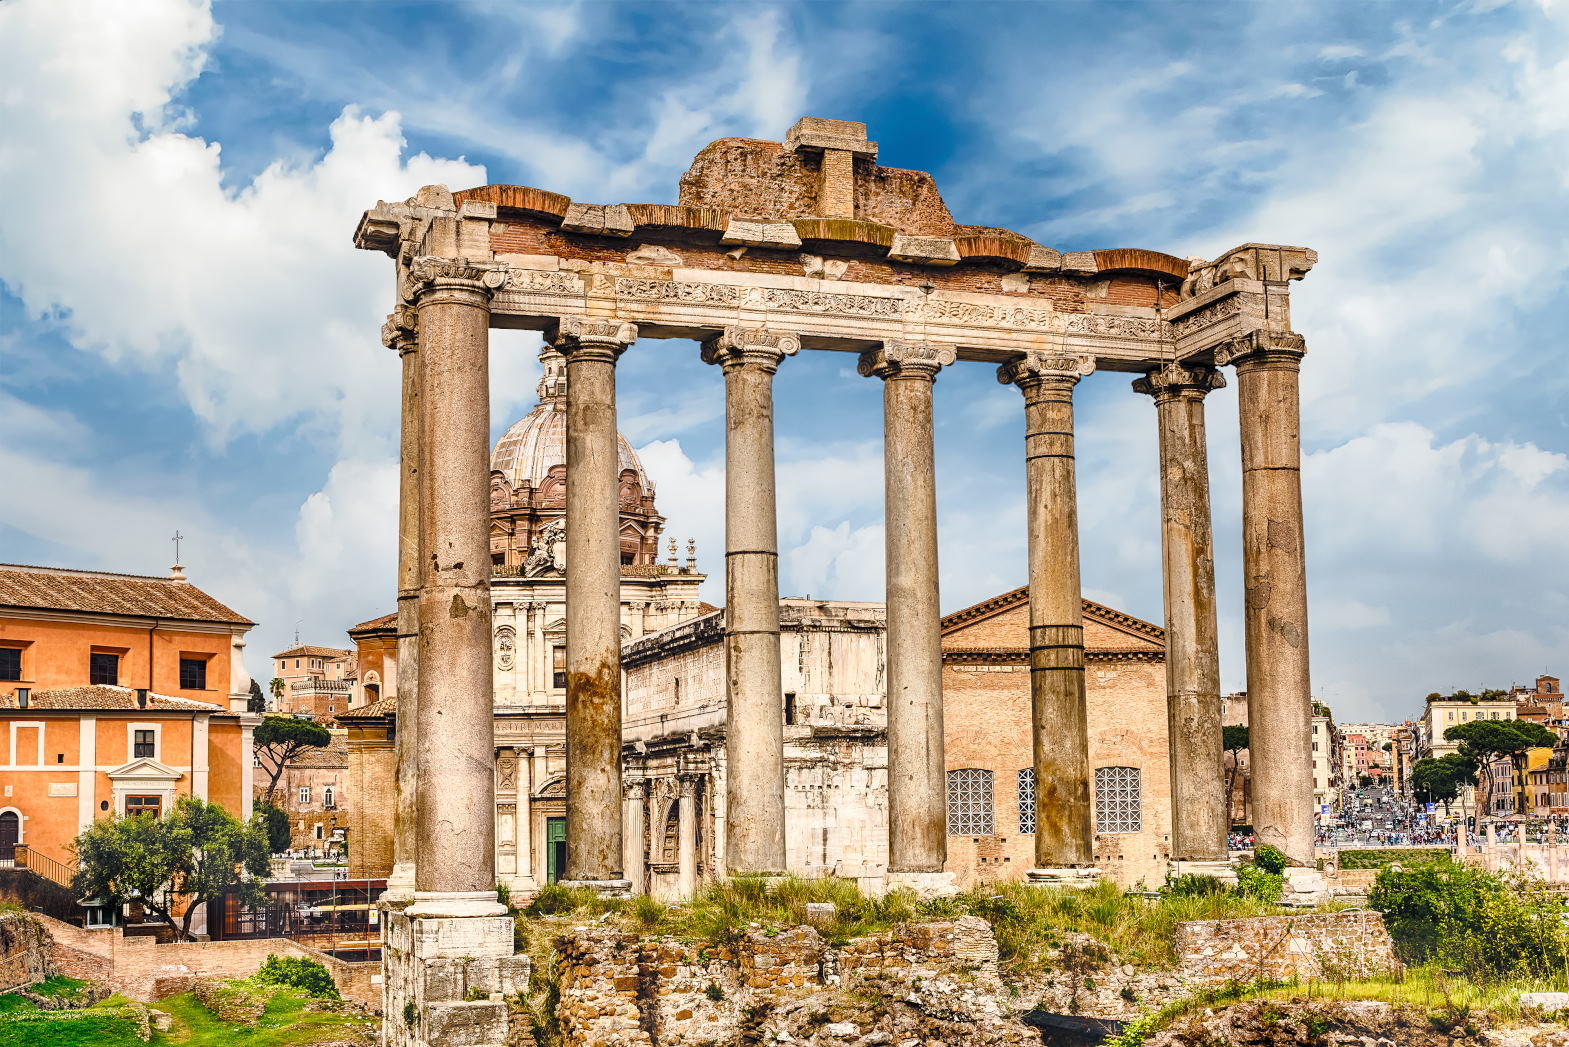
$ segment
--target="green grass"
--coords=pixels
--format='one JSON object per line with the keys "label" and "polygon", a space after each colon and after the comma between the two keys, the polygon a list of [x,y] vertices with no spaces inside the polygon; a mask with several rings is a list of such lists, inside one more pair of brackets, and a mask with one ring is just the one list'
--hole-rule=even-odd
{"label": "green grass", "polygon": [[770,886],[760,878],[738,877],[708,884],[686,905],[666,905],[644,896],[628,900],[607,898],[586,889],[548,887],[518,916],[518,937],[530,953],[548,951],[550,940],[560,932],[559,924],[605,919],[626,930],[653,935],[670,935],[699,945],[730,945],[756,929],[768,934],[805,923],[808,902],[833,902],[836,916],[819,926],[825,938],[834,943],[890,929],[910,920],[944,920],[966,915],[981,916],[993,924],[1004,962],[1017,969],[1037,968],[1047,962],[1047,951],[1067,944],[1071,933],[1088,934],[1106,946],[1104,955],[1071,957],[1093,966],[1110,959],[1153,968],[1173,962],[1176,924],[1188,920],[1233,918],[1279,914],[1279,907],[1231,893],[1151,898],[1126,892],[1107,881],[1087,890],[1041,888],[1024,884],[1001,884],[952,897],[920,901],[913,892],[895,890],[880,898],[863,895],[852,880],[786,877]]}
{"label": "green grass", "polygon": [[1446,847],[1413,848],[1392,848],[1343,850],[1339,852],[1340,868],[1345,869],[1381,869],[1395,862],[1408,866],[1416,863],[1443,860],[1449,858],[1452,852]]}
{"label": "green grass", "polygon": [[374,1041],[375,1020],[359,1014],[326,1010],[308,1010],[309,999],[305,994],[292,990],[281,990],[274,994],[267,1004],[260,1020],[253,1027],[222,1022],[190,994],[169,997],[153,1006],[173,1016],[174,1024],[170,1032],[156,1035],[154,1042],[159,1047],[299,1047],[325,1042],[362,1039],[368,1036]]}
{"label": "green grass", "polygon": [[[79,1010],[42,1010],[30,1001],[16,994],[0,994],[0,1047],[144,1047],[136,1034],[138,1022],[121,1011],[127,1002],[121,997],[112,997],[91,1008]],[[73,994],[84,986],[83,982],[65,978],[53,978],[32,987],[33,992],[45,988],[44,995]]]}

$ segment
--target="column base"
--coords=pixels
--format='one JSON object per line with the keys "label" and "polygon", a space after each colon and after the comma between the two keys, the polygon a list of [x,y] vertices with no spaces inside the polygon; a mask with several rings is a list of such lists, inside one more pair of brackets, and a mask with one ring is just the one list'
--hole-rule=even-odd
{"label": "column base", "polygon": [[1063,867],[1043,867],[1030,869],[1027,874],[1027,882],[1034,886],[1077,889],[1088,889],[1096,886],[1102,878],[1100,870],[1094,866],[1067,866]]}
{"label": "column base", "polygon": [[607,897],[631,897],[631,881],[626,879],[616,880],[560,880],[556,881],[559,886],[569,888],[584,888]]}
{"label": "column base", "polygon": [[886,892],[898,889],[911,889],[921,899],[952,896],[960,893],[955,881],[955,874],[947,872],[888,872],[885,882]]}
{"label": "column base", "polygon": [[1284,871],[1285,883],[1281,901],[1283,905],[1299,907],[1312,907],[1328,901],[1332,895],[1329,883],[1323,874],[1315,867],[1289,866]]}
{"label": "column base", "polygon": [[413,902],[404,911],[407,916],[418,919],[463,919],[470,918],[503,917],[507,915],[506,907],[501,904],[495,890],[474,892],[437,892],[415,891]]}
{"label": "column base", "polygon": [[383,923],[383,1043],[389,1047],[441,1047],[460,1043],[470,1047],[502,1047],[515,1037],[506,1000],[527,991],[530,971],[527,955],[513,955],[513,923],[508,917],[411,917],[406,910],[389,912]]}
{"label": "column base", "polygon": [[1172,859],[1168,865],[1168,877],[1173,879],[1185,875],[1191,875],[1211,877],[1233,886],[1237,881],[1236,871],[1232,862],[1225,859],[1212,860]]}

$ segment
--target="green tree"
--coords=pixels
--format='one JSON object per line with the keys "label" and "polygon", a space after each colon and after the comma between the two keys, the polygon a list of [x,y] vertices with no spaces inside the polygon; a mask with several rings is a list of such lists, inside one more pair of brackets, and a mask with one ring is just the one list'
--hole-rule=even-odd
{"label": "green tree", "polygon": [[1450,815],[1450,804],[1459,797],[1463,788],[1475,783],[1476,763],[1470,758],[1458,752],[1438,758],[1427,758],[1417,761],[1412,769],[1411,776],[1413,793],[1419,801],[1443,804],[1446,817]]}
{"label": "green tree", "polygon": [[[1520,781],[1526,753],[1529,749],[1554,746],[1558,740],[1557,734],[1538,724],[1516,720],[1477,720],[1448,727],[1444,733],[1445,740],[1460,742],[1460,754],[1467,757],[1479,766],[1496,757],[1509,758],[1515,781]],[[1514,799],[1517,813],[1524,813],[1524,795],[1518,788]]]}
{"label": "green tree", "polygon": [[278,854],[288,849],[291,842],[290,824],[287,814],[279,808],[261,799],[256,799],[253,803],[253,818],[263,826],[267,834],[269,849],[272,854]]}
{"label": "green tree", "polygon": [[262,799],[271,806],[278,782],[289,764],[309,749],[325,747],[331,743],[331,736],[327,729],[310,720],[279,716],[268,716],[254,729],[253,740],[255,754],[268,776],[268,783]]}
{"label": "green tree", "polygon": [[1233,794],[1236,778],[1239,770],[1240,752],[1247,750],[1249,746],[1249,728],[1244,725],[1225,725],[1223,729],[1223,750],[1230,754],[1230,763],[1227,771],[1226,786],[1226,796],[1228,819],[1228,824],[1234,824],[1236,820],[1233,808]]}
{"label": "green tree", "polygon": [[269,692],[275,700],[282,700],[285,690],[285,683],[281,678],[273,677],[269,684]]}
{"label": "green tree", "polygon": [[249,697],[247,703],[247,712],[260,713],[265,711],[265,699],[261,686],[257,680],[251,679]]}
{"label": "green tree", "polygon": [[[260,878],[268,874],[269,854],[265,827],[257,822],[242,823],[223,808],[191,796],[181,796],[164,820],[146,814],[97,820],[74,841],[78,867],[72,885],[79,897],[103,896],[119,904],[138,897],[148,912],[165,922],[181,939],[191,939],[190,926],[198,907],[227,892],[234,891],[245,903],[261,902]],[[176,916],[180,901],[186,902],[183,914]]]}

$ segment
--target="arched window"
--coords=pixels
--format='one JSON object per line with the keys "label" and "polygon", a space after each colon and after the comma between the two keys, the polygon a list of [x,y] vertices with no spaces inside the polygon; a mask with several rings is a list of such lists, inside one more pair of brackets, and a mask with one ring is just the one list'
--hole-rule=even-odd
{"label": "arched window", "polygon": [[948,835],[965,836],[991,835],[995,833],[993,772],[988,769],[954,769],[947,773]]}
{"label": "arched window", "polygon": [[1018,829],[1020,834],[1033,834],[1036,830],[1036,780],[1034,768],[1026,768],[1018,771],[1017,780]]}
{"label": "arched window", "polygon": [[1095,772],[1095,817],[1097,833],[1136,833],[1141,831],[1142,825],[1141,773],[1139,767],[1098,767]]}
{"label": "arched window", "polygon": [[325,809],[334,809],[335,805],[334,800],[334,792],[333,788],[329,786],[324,788],[323,803]]}

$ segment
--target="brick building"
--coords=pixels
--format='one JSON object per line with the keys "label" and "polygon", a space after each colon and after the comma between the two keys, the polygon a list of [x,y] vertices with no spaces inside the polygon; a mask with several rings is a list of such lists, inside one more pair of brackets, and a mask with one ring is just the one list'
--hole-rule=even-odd
{"label": "brick building", "polygon": [[253,623],[189,583],[178,568],[168,578],[0,564],[0,858],[8,859],[15,844],[23,844],[60,862],[69,860],[69,843],[96,818],[112,813],[165,813],[179,796],[192,795],[220,804],[239,817],[249,817],[252,771],[251,732],[259,718],[246,711],[251,683],[242,663],[243,640]]}
{"label": "brick building", "polygon": [[351,824],[352,811],[347,749],[347,730],[340,726],[329,728],[332,739],[327,747],[308,749],[285,767],[273,796],[273,803],[288,816],[291,834],[290,847],[296,851],[311,858],[328,858],[341,855]]}
{"label": "brick building", "polygon": [[269,710],[282,715],[305,715],[317,720],[329,719],[348,709],[351,699],[355,669],[354,651],[345,649],[298,644],[272,656],[274,675],[269,695]]}

